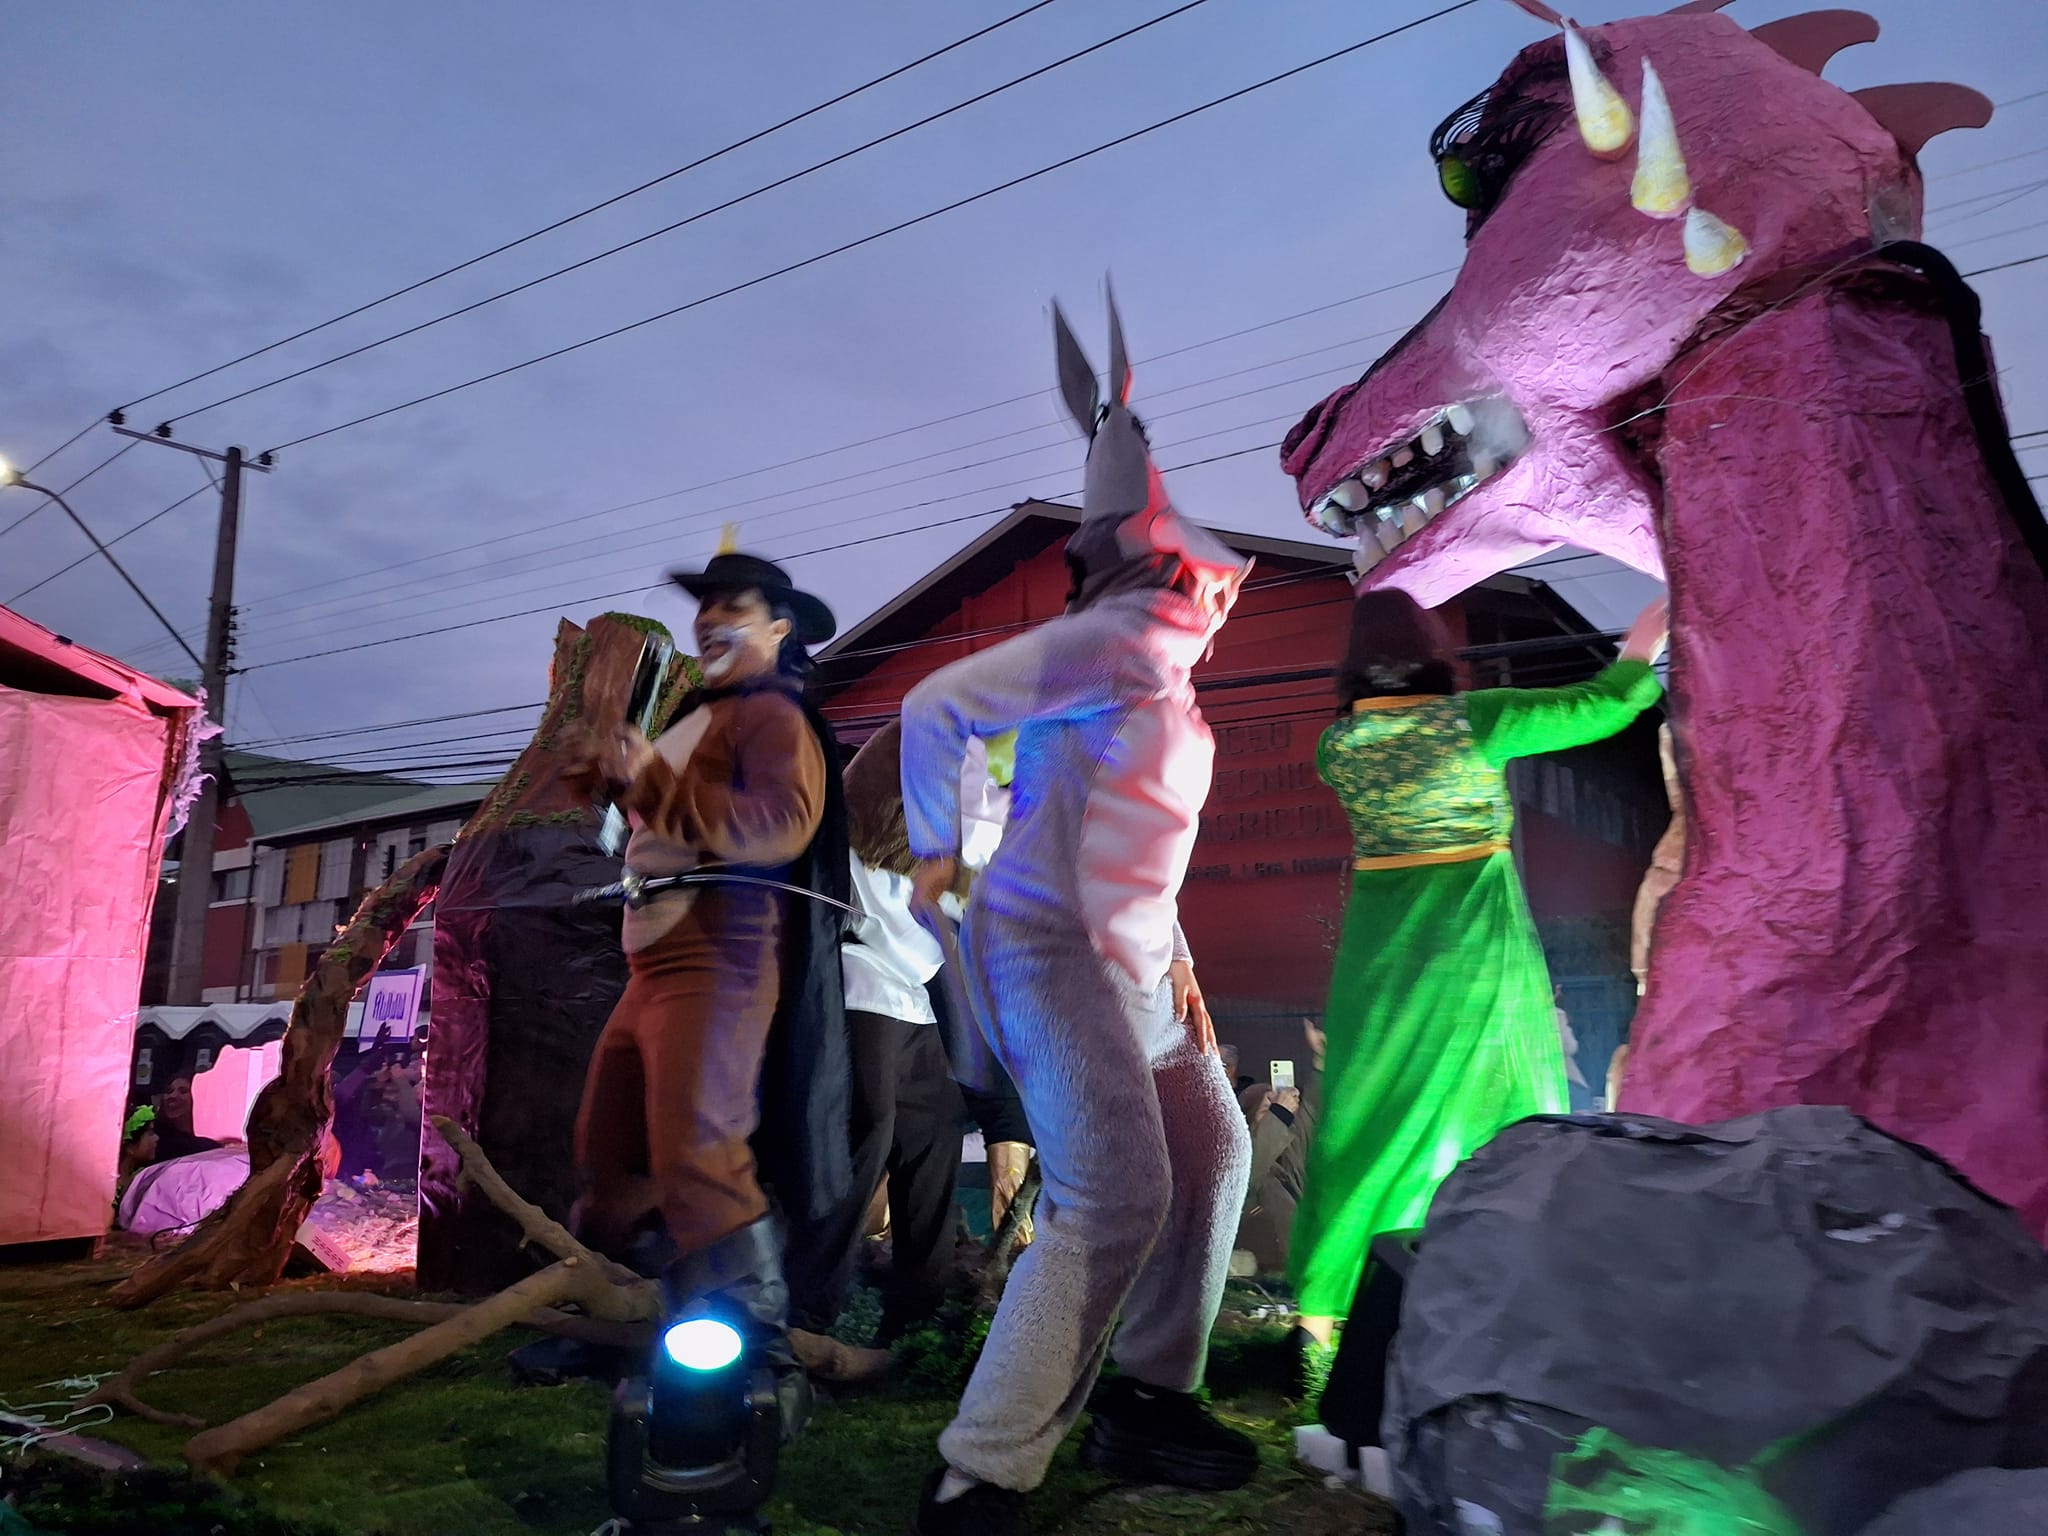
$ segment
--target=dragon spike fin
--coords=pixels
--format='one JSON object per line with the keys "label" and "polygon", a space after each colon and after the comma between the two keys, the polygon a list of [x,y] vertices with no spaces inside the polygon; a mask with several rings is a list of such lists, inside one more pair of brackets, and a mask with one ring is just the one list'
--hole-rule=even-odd
{"label": "dragon spike fin", "polygon": [[1683,227],[1683,243],[1688,269],[1698,276],[1713,277],[1724,274],[1740,264],[1749,252],[1748,242],[1738,229],[1696,205],[1687,211]]}
{"label": "dragon spike fin", "polygon": [[1981,128],[1990,122],[1994,108],[1989,98],[1974,90],[1954,83],[1922,82],[1870,87],[1850,93],[1894,137],[1909,157],[1916,157],[1928,141],[1945,131],[1964,128]]}
{"label": "dragon spike fin", "polygon": [[1604,76],[1581,32],[1567,25],[1564,36],[1575,114],[1583,141],[1598,158],[1618,159],[1628,148],[1635,138],[1635,119],[1624,98]]}
{"label": "dragon spike fin", "polygon": [[1563,27],[1567,24],[1563,16],[1543,0],[1508,0],[1529,15],[1552,26]]}
{"label": "dragon spike fin", "polygon": [[1692,189],[1671,109],[1659,76],[1648,58],[1643,59],[1643,81],[1637,161],[1631,189],[1631,200],[1636,209],[1655,218],[1675,218],[1691,204]]}
{"label": "dragon spike fin", "polygon": [[1107,302],[1109,326],[1109,359],[1108,388],[1117,403],[1128,404],[1131,393],[1133,378],[1118,311],[1110,281],[1105,274],[1105,294]]}
{"label": "dragon spike fin", "polygon": [[1711,14],[1725,8],[1733,0],[1686,0],[1686,3],[1673,7],[1666,15],[1688,15]]}
{"label": "dragon spike fin", "polygon": [[723,525],[716,553],[721,556],[738,553],[738,523],[729,522]]}
{"label": "dragon spike fin", "polygon": [[1848,47],[1876,41],[1881,30],[1876,18],[1855,10],[1831,9],[1798,14],[1751,28],[1752,35],[1794,64],[1819,77],[1835,55]]}
{"label": "dragon spike fin", "polygon": [[1067,322],[1063,312],[1055,301],[1053,308],[1059,383],[1063,399],[1070,415],[1086,436],[1093,438],[1100,399],[1100,386],[1093,368]]}

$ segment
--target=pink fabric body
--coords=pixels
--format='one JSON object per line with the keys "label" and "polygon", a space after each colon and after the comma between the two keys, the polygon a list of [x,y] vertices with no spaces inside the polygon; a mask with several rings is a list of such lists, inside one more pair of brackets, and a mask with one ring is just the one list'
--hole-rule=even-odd
{"label": "pink fabric body", "polygon": [[154,886],[169,723],[132,702],[34,694],[0,686],[0,1170],[0,1244],[99,1236],[110,1223],[146,930]]}
{"label": "pink fabric body", "polygon": [[1791,1103],[1848,1105],[1890,1132],[1932,1148],[2048,1233],[2048,672],[2048,587],[1999,502],[1965,413],[1946,323],[1895,302],[1840,289],[1807,296],[1684,358],[1661,458],[1669,490],[1663,539],[1678,630],[1672,670],[1690,825],[1684,874],[1660,909],[1620,1107],[1705,1123]]}

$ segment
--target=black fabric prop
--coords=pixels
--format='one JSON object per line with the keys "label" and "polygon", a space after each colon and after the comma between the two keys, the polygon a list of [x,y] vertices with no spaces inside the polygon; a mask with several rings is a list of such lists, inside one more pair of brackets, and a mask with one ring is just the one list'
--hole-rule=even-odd
{"label": "black fabric prop", "polygon": [[1976,1467],[2048,1465],[2048,1257],[2015,1217],[1935,1157],[1838,1108],[1790,1107],[1702,1129],[1640,1116],[1536,1117],[1509,1127],[1452,1174],[1438,1194],[1417,1251],[1389,1364],[1383,1434],[1409,1536],[1449,1536],[1476,1528],[1458,1502],[1489,1511],[1502,1536],[1540,1536],[1553,1459],[1590,1426],[1735,1469],[1759,1462],[1762,1482],[1811,1536],[1857,1533],[1901,1496]]}
{"label": "black fabric prop", "polygon": [[[423,1093],[427,1114],[444,1115],[468,1129],[512,1186],[556,1220],[567,1222],[578,1191],[571,1147],[581,1088],[594,1045],[625,986],[628,971],[619,942],[617,909],[574,904],[577,891],[616,877],[618,862],[594,849],[586,827],[542,824],[492,827],[455,844],[435,904],[432,1023]],[[459,1158],[431,1128],[423,1135],[417,1273],[422,1289],[479,1294],[503,1288],[533,1272],[517,1226],[478,1192],[459,1187]]]}

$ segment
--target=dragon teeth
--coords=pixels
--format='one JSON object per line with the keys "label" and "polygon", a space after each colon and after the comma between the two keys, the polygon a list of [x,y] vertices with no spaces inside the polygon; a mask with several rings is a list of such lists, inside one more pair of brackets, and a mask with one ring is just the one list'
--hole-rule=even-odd
{"label": "dragon teeth", "polygon": [[1419,444],[1425,457],[1434,457],[1441,453],[1444,445],[1444,434],[1440,424],[1432,423],[1419,434]]}
{"label": "dragon teeth", "polygon": [[1360,472],[1360,480],[1370,490],[1378,490],[1384,488],[1391,476],[1391,467],[1385,458],[1374,461]]}
{"label": "dragon teeth", "polygon": [[1390,463],[1394,469],[1403,468],[1413,462],[1414,454],[1411,447],[1405,446],[1394,451],[1391,456]]}
{"label": "dragon teeth", "polygon": [[1448,495],[1443,487],[1432,487],[1419,499],[1417,505],[1421,507],[1426,517],[1433,518],[1445,510],[1448,503]]}
{"label": "dragon teeth", "polygon": [[1418,533],[1427,526],[1429,516],[1422,499],[1419,498],[1403,507],[1400,522],[1400,526],[1405,535]]}
{"label": "dragon teeth", "polygon": [[1475,428],[1476,420],[1470,408],[1462,403],[1451,406],[1447,409],[1445,419],[1452,430],[1463,436],[1469,436]]}
{"label": "dragon teeth", "polygon": [[1369,493],[1365,484],[1357,479],[1350,479],[1341,483],[1330,492],[1330,499],[1347,512],[1356,512],[1366,505]]}

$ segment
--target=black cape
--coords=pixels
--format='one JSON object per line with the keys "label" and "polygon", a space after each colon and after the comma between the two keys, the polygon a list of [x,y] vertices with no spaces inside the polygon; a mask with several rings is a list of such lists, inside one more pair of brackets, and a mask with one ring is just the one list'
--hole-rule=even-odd
{"label": "black cape", "polygon": [[[787,1219],[802,1222],[823,1219],[851,1196],[851,1069],[840,953],[848,919],[837,907],[789,894],[781,949],[783,985],[769,1035],[760,1086],[760,1124],[751,1143],[762,1181]],[[762,681],[791,692],[818,739],[825,765],[825,801],[818,831],[804,853],[785,869],[765,872],[844,903],[852,899],[846,807],[839,747],[830,723],[787,676]],[[684,701],[677,718],[729,690],[703,690]]]}

